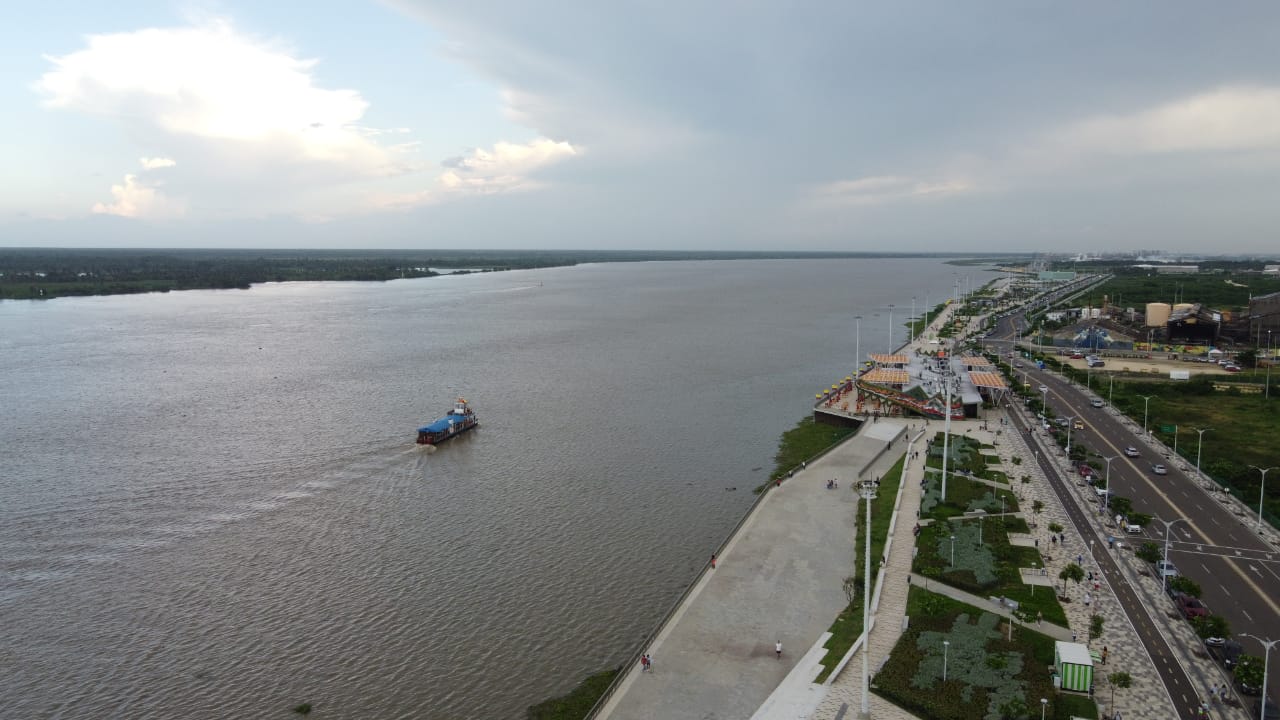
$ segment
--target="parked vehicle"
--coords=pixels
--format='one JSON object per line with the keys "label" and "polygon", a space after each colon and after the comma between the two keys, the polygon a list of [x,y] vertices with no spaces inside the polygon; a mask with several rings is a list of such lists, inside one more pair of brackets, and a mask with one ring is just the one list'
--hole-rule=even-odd
{"label": "parked vehicle", "polygon": [[1152,467],[1152,472],[1157,475],[1167,475],[1167,468],[1162,464],[1154,464]]}
{"label": "parked vehicle", "polygon": [[1199,599],[1184,594],[1177,602],[1179,610],[1185,619],[1189,620],[1195,617],[1207,616],[1209,611]]}
{"label": "parked vehicle", "polygon": [[1175,565],[1166,561],[1159,561],[1155,563],[1155,569],[1158,577],[1175,577],[1179,575],[1179,573]]}
{"label": "parked vehicle", "polygon": [[1217,638],[1222,641],[1221,644],[1210,644],[1209,640],[1215,639],[1211,637],[1206,643],[1210,655],[1224,666],[1229,672],[1233,669],[1243,652],[1243,648],[1240,643],[1233,640]]}
{"label": "parked vehicle", "polygon": [[1126,522],[1124,527],[1127,534],[1135,535],[1143,533],[1143,529],[1141,526]]}

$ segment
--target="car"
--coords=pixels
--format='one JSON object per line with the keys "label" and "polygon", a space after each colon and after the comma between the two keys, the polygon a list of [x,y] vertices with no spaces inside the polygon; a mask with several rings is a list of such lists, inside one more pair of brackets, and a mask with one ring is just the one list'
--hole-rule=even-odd
{"label": "car", "polygon": [[1158,576],[1165,577],[1175,577],[1179,575],[1177,568],[1171,563],[1167,561],[1159,561],[1155,563],[1155,569]]}
{"label": "car", "polygon": [[1090,403],[1093,408],[1103,408],[1105,404],[1101,399],[1094,398]]}
{"label": "car", "polygon": [[1176,601],[1178,608],[1183,617],[1189,620],[1196,617],[1208,616],[1209,611],[1199,599],[1191,596],[1184,595]]}
{"label": "car", "polygon": [[1090,465],[1086,464],[1080,464],[1078,470],[1079,474],[1083,477],[1089,477],[1093,476],[1095,471]]}
{"label": "car", "polygon": [[1014,367],[1020,369],[1024,367],[1023,363],[1019,361],[1014,363]]}
{"label": "car", "polygon": [[1167,468],[1162,464],[1154,464],[1152,467],[1152,472],[1157,475],[1167,475]]}
{"label": "car", "polygon": [[1073,424],[1073,429],[1078,430],[1084,430],[1084,424],[1082,420],[1076,419]]}
{"label": "car", "polygon": [[1093,489],[1094,489],[1095,495],[1099,498],[1105,498],[1114,497],[1114,493],[1111,491],[1101,487],[1095,485]]}
{"label": "car", "polygon": [[1140,456],[1140,452],[1136,447],[1132,446],[1128,446],[1123,450],[1124,455],[1131,458],[1135,458]]}
{"label": "car", "polygon": [[1241,368],[1238,366],[1229,364],[1222,366],[1225,371],[1233,373],[1236,372],[1240,372]]}
{"label": "car", "polygon": [[1082,359],[1084,358],[1084,354],[1079,352],[1074,352],[1070,355],[1071,359]]}
{"label": "car", "polygon": [[1125,532],[1132,535],[1140,534],[1143,532],[1143,528],[1141,526],[1126,522],[1124,526]]}
{"label": "car", "polygon": [[[1243,647],[1236,641],[1223,638],[1210,638],[1205,641],[1210,655],[1222,664],[1229,671],[1233,669],[1243,652]],[[1216,645],[1210,643],[1211,640],[1215,640],[1220,643]]]}
{"label": "car", "polygon": [[1041,384],[1038,389],[1041,393],[1047,392],[1048,388],[1047,385]]}

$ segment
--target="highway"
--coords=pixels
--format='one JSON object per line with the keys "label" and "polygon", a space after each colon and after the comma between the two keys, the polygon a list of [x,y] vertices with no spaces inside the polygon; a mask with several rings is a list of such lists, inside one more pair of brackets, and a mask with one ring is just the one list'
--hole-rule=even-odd
{"label": "highway", "polygon": [[[1024,368],[1016,370],[1019,383],[1023,372],[1034,389],[1045,386],[1048,404],[1056,416],[1082,419],[1084,430],[1072,430],[1071,441],[1110,460],[1109,487],[1119,496],[1131,498],[1134,510],[1158,518],[1139,536],[1128,536],[1135,545],[1148,540],[1164,545],[1164,521],[1174,521],[1168,556],[1181,573],[1201,584],[1203,601],[1211,611],[1226,618],[1248,654],[1263,656],[1263,648],[1255,640],[1238,637],[1243,632],[1274,639],[1280,636],[1280,552],[1266,544],[1254,531],[1256,518],[1234,514],[1235,506],[1216,499],[1223,496],[1200,487],[1182,468],[1186,461],[1163,455],[1158,443],[1147,444],[1142,430],[1134,431],[1117,412],[1106,406],[1105,388],[1100,388],[1104,408],[1092,407],[1096,395],[1052,372],[1038,370],[1032,362],[1024,360]],[[1140,606],[1131,607],[1122,596],[1121,600],[1160,669],[1180,711],[1187,706],[1178,695],[1205,689],[1184,687],[1186,677],[1170,659],[1163,638],[1150,627],[1151,620]],[[995,331],[983,342],[1012,350],[1017,315],[1001,319]],[[1074,514],[1079,512],[1068,487],[1055,480],[1055,487],[1082,533],[1091,534],[1083,516],[1077,522]],[[1280,697],[1280,673],[1270,673],[1271,698]],[[1151,469],[1156,462],[1166,466],[1168,475],[1155,475]],[[1130,445],[1139,449],[1139,458],[1126,457],[1123,450]],[[1048,476],[1057,478],[1052,463],[1042,458]],[[1027,429],[1052,442],[1039,426]],[[1125,583],[1112,582],[1118,593]],[[1159,599],[1172,609],[1171,600]],[[1066,480],[1076,483],[1078,474]],[[1106,568],[1109,578],[1115,567]]]}

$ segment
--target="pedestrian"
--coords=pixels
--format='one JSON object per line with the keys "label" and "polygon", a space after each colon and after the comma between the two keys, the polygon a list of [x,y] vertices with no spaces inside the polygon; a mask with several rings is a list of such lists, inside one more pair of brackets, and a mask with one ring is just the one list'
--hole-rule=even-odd
{"label": "pedestrian", "polygon": [[1104,645],[1101,655],[1101,660],[1102,664],[1106,664],[1109,652],[1108,647]]}
{"label": "pedestrian", "polygon": [[712,553],[711,556],[710,563],[713,570],[716,568],[717,558],[716,554]]}
{"label": "pedestrian", "polygon": [[1077,564],[1082,565],[1083,565],[1083,558],[1082,554],[1078,554],[1077,559]]}
{"label": "pedestrian", "polygon": [[782,643],[778,640],[775,644],[775,650],[777,659],[781,660],[782,650]]}
{"label": "pedestrian", "polygon": [[1086,592],[1084,598],[1084,603],[1086,607],[1090,606],[1092,598],[1091,594],[1088,592]]}
{"label": "pedestrian", "polygon": [[651,662],[650,658],[648,654],[643,654],[641,660],[642,672],[648,672],[651,668]]}
{"label": "pedestrian", "polygon": [[1072,634],[1072,641],[1073,643],[1077,641],[1077,634],[1078,633],[1074,632]]}

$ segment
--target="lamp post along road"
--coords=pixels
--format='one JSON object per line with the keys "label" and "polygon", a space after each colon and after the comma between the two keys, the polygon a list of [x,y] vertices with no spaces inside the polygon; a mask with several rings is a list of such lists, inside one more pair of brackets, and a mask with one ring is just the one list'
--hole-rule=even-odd
{"label": "lamp post along road", "polygon": [[1113,399],[1114,377],[1114,373],[1109,373],[1109,387],[1108,402],[1108,406],[1113,408],[1113,404],[1112,399]]}
{"label": "lamp post along road", "polygon": [[950,535],[951,547],[951,565],[953,569],[955,565],[955,535]]}
{"label": "lamp post along road", "polygon": [[869,642],[870,620],[871,562],[871,501],[877,497],[875,481],[865,480],[860,483],[860,494],[866,505],[865,548],[863,595],[864,603],[863,623],[862,678],[862,692],[861,717],[865,720],[869,720]]}
{"label": "lamp post along road", "polygon": [[1143,396],[1139,395],[1138,397],[1142,397],[1144,400],[1144,414],[1143,431],[1145,435],[1147,432],[1148,410],[1149,405],[1149,401],[1153,396]]}
{"label": "lamp post along road", "polygon": [[1177,448],[1178,434],[1178,425],[1175,424],[1174,427],[1173,448],[1173,452],[1176,457],[1178,454]]}
{"label": "lamp post along road", "polygon": [[1104,479],[1106,486],[1106,495],[1104,495],[1104,507],[1109,507],[1109,497],[1111,496],[1113,489],[1110,483],[1109,474],[1111,462],[1119,456],[1112,456],[1110,457],[1103,458],[1106,463],[1106,474]]}
{"label": "lamp post along road", "polygon": [[944,649],[944,656],[943,679],[942,677],[944,683],[946,681],[947,673],[947,660],[949,645],[949,641],[945,640],[943,641]]}
{"label": "lamp post along road", "polygon": [[1259,501],[1258,519],[1256,531],[1260,533],[1262,528],[1263,512],[1263,507],[1265,496],[1265,483],[1266,473],[1271,469],[1277,469],[1273,466],[1267,468],[1263,468],[1251,465],[1250,467],[1260,471],[1261,475],[1261,481]]}
{"label": "lamp post along road", "polygon": [[1201,452],[1203,433],[1213,428],[1206,428],[1201,429],[1195,428],[1196,432],[1199,434],[1197,450],[1196,471],[1198,476],[1200,474],[1200,470]]}
{"label": "lamp post along road", "polygon": [[[1178,518],[1170,521],[1159,519],[1165,526],[1165,538],[1163,556],[1163,562],[1167,567],[1168,561],[1168,546],[1171,533],[1171,529],[1174,524],[1181,521],[1186,521],[1186,518]],[[1160,571],[1162,588],[1162,592],[1167,592],[1167,573],[1164,567]]]}
{"label": "lamp post along road", "polygon": [[944,455],[942,463],[941,496],[941,500],[945,503],[947,496],[947,488],[949,453],[949,438],[951,422],[951,380],[949,371],[951,359],[948,349],[943,380],[945,387],[945,406],[944,411],[945,415],[944,426]]}
{"label": "lamp post along road", "polygon": [[1067,439],[1065,451],[1069,462],[1070,461],[1071,443],[1071,434],[1075,419],[1075,416],[1068,416],[1066,419],[1068,423],[1067,428]]}
{"label": "lamp post along road", "polygon": [[1258,636],[1247,633],[1240,633],[1240,635],[1252,638],[1260,642],[1265,647],[1264,656],[1264,675],[1262,687],[1262,697],[1259,718],[1266,718],[1267,690],[1267,684],[1269,673],[1269,654],[1272,648],[1280,639],[1272,640],[1265,640]]}

